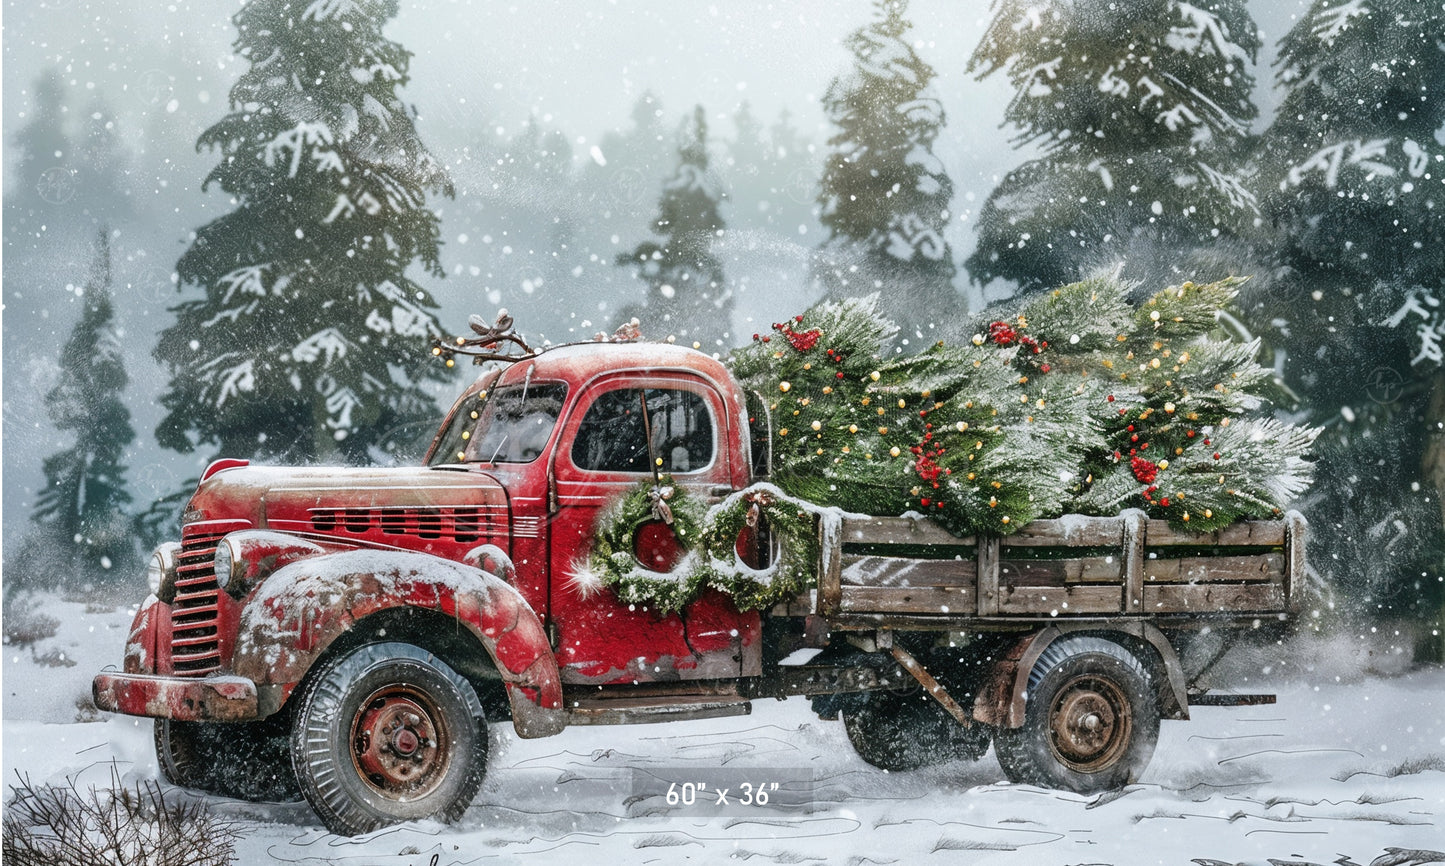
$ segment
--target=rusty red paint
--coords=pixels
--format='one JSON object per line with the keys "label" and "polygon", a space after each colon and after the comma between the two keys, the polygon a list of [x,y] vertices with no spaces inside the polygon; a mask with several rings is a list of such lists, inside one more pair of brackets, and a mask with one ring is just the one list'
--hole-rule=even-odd
{"label": "rusty red paint", "polygon": [[[170,607],[158,601],[153,601],[141,607],[135,616],[127,639],[123,667],[124,672],[130,674],[155,674],[158,656],[157,625],[161,618],[169,623]],[[164,644],[167,656],[169,655],[169,640]]]}
{"label": "rusty red paint", "polygon": [[91,687],[96,707],[106,711],[182,721],[246,721],[257,717],[257,693],[254,683],[238,678],[194,678],[131,674],[105,674],[96,676]]}

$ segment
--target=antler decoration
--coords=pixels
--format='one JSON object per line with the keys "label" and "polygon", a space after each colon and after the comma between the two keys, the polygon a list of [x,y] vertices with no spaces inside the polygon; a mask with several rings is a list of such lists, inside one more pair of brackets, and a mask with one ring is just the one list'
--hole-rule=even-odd
{"label": "antler decoration", "polygon": [[[535,357],[538,353],[513,331],[513,319],[505,308],[499,310],[496,323],[489,325],[478,314],[469,316],[468,324],[477,337],[458,337],[433,341],[432,354],[444,358],[448,367],[454,366],[456,354],[471,356],[474,364],[480,365],[488,361],[514,362]],[[520,354],[498,348],[503,343],[509,343],[521,350]]]}

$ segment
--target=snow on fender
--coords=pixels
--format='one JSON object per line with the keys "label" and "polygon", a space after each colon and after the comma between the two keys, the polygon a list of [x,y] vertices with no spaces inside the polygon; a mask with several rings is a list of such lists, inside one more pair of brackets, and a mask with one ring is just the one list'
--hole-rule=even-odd
{"label": "snow on fender", "polygon": [[502,579],[478,568],[422,554],[396,551],[353,550],[296,561],[276,571],[255,592],[242,611],[234,661],[234,672],[259,684],[281,685],[288,695],[336,638],[370,615],[393,608],[410,607],[433,610],[454,618],[467,628],[491,658],[506,687],[516,731],[523,738],[547,737],[566,727],[558,667],[540,621],[522,596]]}

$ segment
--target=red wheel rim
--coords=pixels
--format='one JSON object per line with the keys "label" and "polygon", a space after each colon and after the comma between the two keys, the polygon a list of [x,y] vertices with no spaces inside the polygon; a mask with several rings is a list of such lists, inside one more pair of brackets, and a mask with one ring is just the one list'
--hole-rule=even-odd
{"label": "red wheel rim", "polygon": [[376,793],[391,800],[408,801],[423,797],[435,790],[446,776],[450,763],[450,733],[435,702],[424,692],[404,684],[393,684],[375,691],[362,702],[353,719],[349,740],[352,745],[352,759],[358,774]]}

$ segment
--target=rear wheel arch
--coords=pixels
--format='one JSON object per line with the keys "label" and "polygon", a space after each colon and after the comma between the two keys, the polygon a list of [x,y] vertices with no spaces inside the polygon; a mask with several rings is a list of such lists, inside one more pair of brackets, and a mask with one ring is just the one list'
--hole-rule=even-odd
{"label": "rear wheel arch", "polygon": [[1177,654],[1165,635],[1151,623],[1130,621],[1116,624],[1071,623],[1052,625],[1020,639],[1012,653],[1008,653],[1017,663],[996,665],[990,678],[992,682],[984,689],[985,694],[1011,696],[1001,705],[975,704],[975,718],[1001,728],[1017,728],[1024,723],[1029,682],[1041,659],[1056,642],[1077,637],[1095,637],[1118,645],[1135,657],[1148,673],[1162,719],[1189,719],[1185,676]]}

